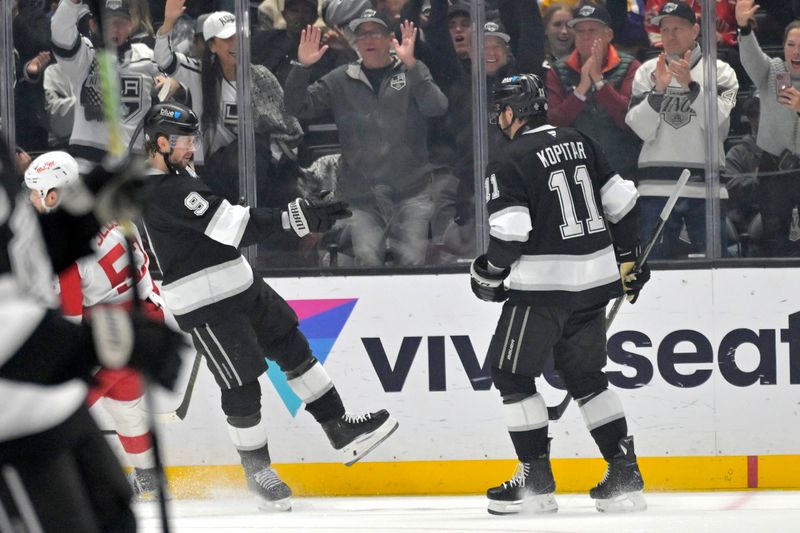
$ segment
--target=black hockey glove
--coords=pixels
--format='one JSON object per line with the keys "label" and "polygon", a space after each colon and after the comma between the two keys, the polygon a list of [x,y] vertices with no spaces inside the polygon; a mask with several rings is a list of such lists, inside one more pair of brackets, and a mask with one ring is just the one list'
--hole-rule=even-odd
{"label": "black hockey glove", "polygon": [[616,250],[616,256],[624,291],[629,302],[633,304],[638,300],[639,293],[650,278],[650,269],[646,261],[637,272],[633,272],[633,268],[641,250],[639,246],[634,249]]}
{"label": "black hockey glove", "polygon": [[472,264],[470,272],[471,276],[471,288],[474,294],[480,299],[489,302],[500,302],[504,301],[508,298],[507,291],[503,282],[510,272],[510,267],[505,268],[502,272],[495,274],[490,273],[488,267],[488,261],[485,254],[475,259]]}
{"label": "black hockey glove", "polygon": [[98,164],[84,179],[85,186],[95,194],[93,209],[96,217],[102,224],[112,220],[127,221],[136,219],[140,216],[145,200],[145,186],[149,176],[143,162],[129,160],[121,163],[111,171]]}
{"label": "black hockey glove", "polygon": [[329,231],[337,220],[351,217],[352,213],[348,208],[348,203],[339,201],[328,202],[298,198],[288,204],[288,215],[291,228],[300,238],[311,233],[323,233]]}
{"label": "black hockey glove", "polygon": [[130,313],[118,307],[106,306],[94,307],[89,318],[97,361],[103,366],[111,369],[129,366],[138,370],[165,388],[172,389],[177,379],[182,362],[180,351],[188,346],[183,336],[162,323],[155,322],[137,313]]}

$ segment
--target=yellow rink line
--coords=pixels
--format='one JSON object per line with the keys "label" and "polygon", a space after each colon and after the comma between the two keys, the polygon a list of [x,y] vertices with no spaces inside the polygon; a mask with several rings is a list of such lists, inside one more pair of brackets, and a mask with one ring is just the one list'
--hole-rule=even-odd
{"label": "yellow rink line", "polygon": [[[332,463],[275,464],[275,469],[292,488],[296,496],[425,495],[430,494],[482,494],[489,487],[512,477],[516,462],[509,460],[472,461],[363,462],[350,467]],[[640,464],[646,484],[646,490],[739,490],[751,488],[800,489],[800,455],[779,456],[673,457],[640,458]],[[179,498],[198,498],[244,487],[244,478],[240,465],[166,467],[172,495]],[[574,459],[553,459],[553,468],[559,492],[585,492],[601,479],[605,470],[605,463],[600,459]]]}

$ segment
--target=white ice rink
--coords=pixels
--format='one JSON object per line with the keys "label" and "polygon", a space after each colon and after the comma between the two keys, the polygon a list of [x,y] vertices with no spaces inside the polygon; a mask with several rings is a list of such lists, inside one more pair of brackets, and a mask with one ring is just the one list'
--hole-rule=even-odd
{"label": "white ice rink", "polygon": [[[554,515],[512,516],[492,516],[486,513],[486,499],[479,496],[420,497],[302,498],[295,501],[293,512],[272,514],[258,512],[249,497],[171,501],[171,531],[183,533],[196,532],[232,533],[257,531],[307,533],[327,532],[471,532],[588,533],[679,533],[715,532],[724,533],[787,533],[800,531],[800,491],[750,491],[736,492],[646,493],[649,508],[646,512],[621,515],[606,515],[596,512],[587,494],[556,495],[560,510]],[[161,532],[156,504],[141,504],[136,508],[141,532]]]}

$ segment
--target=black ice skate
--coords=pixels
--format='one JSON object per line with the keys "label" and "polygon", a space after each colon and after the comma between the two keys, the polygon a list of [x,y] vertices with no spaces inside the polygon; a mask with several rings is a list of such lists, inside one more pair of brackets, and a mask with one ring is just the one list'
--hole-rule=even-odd
{"label": "black ice skate", "polygon": [[290,487],[280,479],[275,471],[270,466],[266,466],[256,471],[249,471],[249,469],[245,469],[248,489],[257,496],[259,509],[265,511],[291,511],[292,505],[292,491]]}
{"label": "black ice skate", "polygon": [[555,484],[549,459],[546,455],[544,458],[519,463],[512,479],[499,486],[488,489],[487,494],[489,500],[488,509],[489,514],[500,515],[513,514],[525,511],[536,513],[550,513],[558,511],[558,507],[554,497]]}
{"label": "black ice skate", "polygon": [[[158,471],[154,468],[144,469],[134,468],[134,470],[127,475],[128,479],[134,494],[133,502],[142,502],[153,501],[157,498],[158,484]],[[165,495],[169,500],[169,494],[167,493]]]}
{"label": "black ice skate", "polygon": [[647,510],[646,502],[643,496],[643,490],[644,484],[634,451],[633,436],[628,436],[619,441],[619,453],[608,462],[608,466],[603,480],[590,490],[590,497],[595,500],[597,510],[601,512],[630,512]]}
{"label": "black ice skate", "polygon": [[342,417],[321,423],[322,427],[334,449],[341,450],[345,457],[344,464],[350,466],[365,456],[391,435],[397,428],[399,424],[385,409],[375,412],[357,416],[345,413]]}

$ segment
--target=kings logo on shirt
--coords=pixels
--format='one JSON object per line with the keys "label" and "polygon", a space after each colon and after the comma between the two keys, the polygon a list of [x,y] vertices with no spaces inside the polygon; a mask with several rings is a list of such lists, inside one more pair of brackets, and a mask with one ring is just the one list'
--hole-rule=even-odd
{"label": "kings logo on shirt", "polygon": [[124,120],[134,115],[142,109],[142,81],[141,77],[135,76],[120,76],[121,105],[121,115]]}
{"label": "kings logo on shirt", "polygon": [[679,129],[689,124],[692,118],[696,116],[696,112],[691,108],[690,91],[668,87],[661,106],[661,115],[663,120],[675,129]]}

